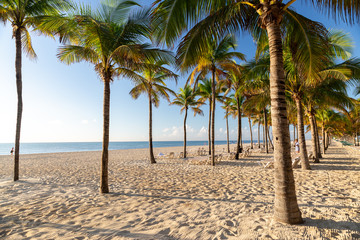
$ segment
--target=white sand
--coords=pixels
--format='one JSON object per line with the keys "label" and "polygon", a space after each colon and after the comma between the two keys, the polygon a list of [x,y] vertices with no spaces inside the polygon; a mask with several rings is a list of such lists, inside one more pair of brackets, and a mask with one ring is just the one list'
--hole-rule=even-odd
{"label": "white sand", "polygon": [[[270,155],[255,153],[242,160],[222,161],[218,166],[190,165],[187,159],[158,160],[157,164],[151,165],[147,159],[148,149],[110,151],[109,176],[111,194],[99,195],[99,169],[101,152],[58,153],[22,155],[20,165],[21,180],[15,183],[11,181],[13,165],[12,156],[0,156],[0,239],[360,239],[360,151],[349,148],[343,148],[335,143],[324,156],[320,164],[311,164],[313,171],[294,170],[298,201],[305,223],[301,225],[286,225],[274,222],[272,218],[274,194],[273,183],[274,169],[263,169],[258,163],[261,159],[272,157]],[[156,149],[154,153],[175,151],[180,152],[182,147]]]}

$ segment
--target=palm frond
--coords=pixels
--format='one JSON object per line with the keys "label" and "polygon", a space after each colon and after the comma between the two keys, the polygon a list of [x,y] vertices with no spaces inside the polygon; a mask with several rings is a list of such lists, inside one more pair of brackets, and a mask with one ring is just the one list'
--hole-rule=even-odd
{"label": "palm frond", "polygon": [[57,56],[59,59],[67,64],[71,64],[77,62],[85,61],[90,62],[94,64],[98,64],[100,57],[93,49],[86,47],[79,46],[73,45],[67,45],[65,46],[61,46],[59,49]]}

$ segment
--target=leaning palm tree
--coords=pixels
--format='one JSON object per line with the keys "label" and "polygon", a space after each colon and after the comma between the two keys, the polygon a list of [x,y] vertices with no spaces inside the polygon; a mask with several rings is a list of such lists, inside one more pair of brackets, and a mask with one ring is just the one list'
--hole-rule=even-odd
{"label": "leaning palm tree", "polygon": [[142,39],[145,39],[149,34],[150,30],[148,24],[148,12],[142,11],[136,14],[129,14],[130,10],[137,6],[134,2],[124,1],[104,1],[98,11],[92,11],[90,7],[84,7],[82,6],[68,17],[50,19],[42,26],[48,28],[48,31],[52,31],[58,33],[66,44],[59,49],[58,58],[62,61],[68,64],[84,61],[91,63],[104,84],[103,121],[103,140],[101,166],[100,189],[101,193],[109,193],[108,178],[108,156],[110,117],[110,84],[116,78],[120,76],[128,76],[135,69],[145,68],[147,65],[143,62],[159,58],[165,59],[169,58],[169,54],[159,50],[150,48],[148,44],[142,43]]}
{"label": "leaning palm tree", "polygon": [[127,77],[130,77],[135,84],[135,87],[130,91],[130,95],[136,100],[141,94],[146,94],[148,98],[149,104],[149,155],[151,164],[156,163],[153,151],[152,130],[152,105],[158,108],[160,101],[160,97],[164,98],[170,102],[170,94],[176,95],[172,90],[166,87],[165,80],[171,79],[177,81],[177,75],[167,68],[163,67],[164,64],[168,64],[163,61],[159,61],[153,63],[149,62],[143,67],[136,71],[140,73],[140,74],[129,71],[124,69],[124,73],[128,73]]}
{"label": "leaning palm tree", "polygon": [[186,132],[186,125],[188,109],[190,108],[194,112],[194,116],[196,116],[196,114],[203,115],[203,111],[199,108],[203,103],[202,101],[196,100],[197,95],[197,91],[192,89],[189,85],[188,85],[183,88],[180,88],[180,90],[178,94],[176,94],[176,98],[173,100],[171,104],[176,105],[181,107],[181,114],[185,109],[184,124],[184,128],[183,126],[184,132],[184,158],[186,158],[186,139],[187,141]]}
{"label": "leaning palm tree", "polygon": [[[15,143],[14,166],[14,176],[13,180],[15,181],[19,180],[19,164],[20,142],[21,125],[23,108],[22,93],[22,52],[23,50],[30,59],[34,59],[37,57],[32,45],[29,29],[39,26],[39,19],[42,17],[52,15],[59,15],[62,10],[67,10],[70,6],[69,1],[65,0],[0,0],[0,21],[11,23],[13,31],[13,37],[15,40],[16,53],[15,58],[16,81],[18,101],[17,106],[17,115],[16,130]],[[37,30],[41,32],[41,28]]]}

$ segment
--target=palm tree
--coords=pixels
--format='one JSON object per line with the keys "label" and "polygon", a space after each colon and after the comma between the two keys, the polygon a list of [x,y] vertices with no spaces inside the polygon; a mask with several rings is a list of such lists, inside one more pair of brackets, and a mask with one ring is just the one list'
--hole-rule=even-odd
{"label": "palm tree", "polygon": [[60,34],[61,38],[66,44],[59,49],[58,57],[62,61],[68,64],[84,61],[93,64],[96,71],[104,84],[103,121],[103,140],[101,164],[100,193],[109,193],[108,178],[108,153],[109,137],[110,103],[110,83],[116,78],[120,76],[132,76],[133,69],[144,69],[149,66],[143,62],[159,58],[166,59],[171,57],[168,53],[152,48],[147,44],[140,42],[149,35],[150,30],[148,26],[148,12],[144,11],[135,14],[129,15],[129,11],[138,4],[126,1],[115,2],[101,2],[101,6],[97,12],[92,11],[90,7],[79,7],[79,10],[67,17],[53,19],[49,19],[43,27],[48,27],[48,31],[53,31]]}
{"label": "palm tree", "polygon": [[[211,38],[207,39],[207,43],[206,48],[203,49],[195,59],[190,59],[186,58],[187,54],[181,51],[180,47],[177,54],[178,56],[178,64],[182,70],[187,70],[195,66],[190,79],[190,84],[194,84],[196,87],[197,80],[202,76],[211,75],[211,114],[211,153],[212,165],[215,166],[215,114],[216,90],[217,80],[221,75],[225,75],[224,71],[228,65],[233,63],[232,59],[236,58],[244,60],[244,55],[238,52],[231,52],[230,49],[235,49],[236,45],[236,41],[233,35],[229,35],[231,34],[225,36],[218,41]],[[198,75],[198,77],[195,81],[195,75]]]}
{"label": "palm tree", "polygon": [[[156,36],[170,46],[187,28],[189,24],[196,24],[184,37],[180,47],[187,50],[181,50],[189,54],[186,58],[190,59],[199,54],[201,50],[205,48],[207,39],[211,36],[218,39],[224,32],[250,28],[254,29],[255,34],[264,38],[268,38],[271,62],[270,71],[271,101],[275,150],[274,154],[275,162],[275,195],[275,219],[281,222],[296,224],[303,222],[300,211],[297,204],[293,174],[291,166],[290,143],[290,135],[288,126],[285,96],[285,78],[283,60],[282,36],[289,29],[296,29],[299,22],[305,19],[289,8],[296,0],[289,0],[286,4],[281,0],[236,0],[224,1],[202,0],[195,1],[189,0],[158,0],[154,2],[156,7],[153,14],[153,22],[158,28]],[[357,1],[346,1],[310,0],[323,10],[323,6],[342,16],[349,16],[352,21],[356,17],[360,20]],[[302,31],[294,31],[288,39],[294,42],[307,43]],[[257,23],[268,33],[258,30]],[[309,21],[305,26],[316,25],[316,23]],[[317,28],[320,32],[322,27]]]}
{"label": "palm tree", "polygon": [[136,100],[141,94],[145,94],[148,96],[149,106],[149,155],[151,164],[156,163],[153,151],[152,130],[152,105],[158,108],[160,100],[159,97],[163,97],[170,102],[170,98],[169,94],[176,95],[172,90],[166,87],[165,80],[170,79],[177,80],[177,75],[170,70],[161,66],[168,63],[161,61],[153,63],[149,62],[145,67],[142,67],[137,71],[142,73],[142,75],[135,73],[130,71],[128,76],[135,82],[135,87],[130,91],[130,95]]}
{"label": "palm tree", "polygon": [[183,88],[180,88],[180,93],[176,94],[176,98],[173,100],[171,104],[176,105],[181,107],[181,114],[185,109],[184,124],[184,158],[186,158],[186,125],[188,109],[192,109],[194,112],[194,116],[196,116],[196,114],[203,115],[203,111],[198,107],[204,103],[196,99],[197,93],[196,89],[195,91],[191,90],[193,89],[188,85]]}
{"label": "palm tree", "polygon": [[229,135],[229,130],[228,119],[229,115],[232,115],[235,110],[234,111],[233,100],[233,95],[228,96],[230,97],[223,97],[223,104],[222,108],[225,110],[225,114],[224,118],[226,119],[226,125],[227,143],[227,152],[230,153]]}
{"label": "palm tree", "polygon": [[209,101],[209,113],[208,132],[208,145],[209,149],[208,151],[210,156],[211,154],[211,133],[210,128],[211,130],[212,108],[212,92],[211,81],[208,79],[203,79],[198,85],[198,93],[200,97],[199,100],[201,102],[204,104],[207,101]]}
{"label": "palm tree", "polygon": [[[16,84],[17,88],[17,96],[18,100],[17,107],[17,115],[16,130],[15,143],[14,166],[14,176],[13,180],[15,181],[19,180],[19,164],[20,142],[21,125],[23,108],[22,93],[22,52],[23,50],[30,59],[36,59],[36,54],[33,48],[29,29],[36,27],[40,24],[39,19],[47,15],[59,15],[62,10],[67,10],[70,6],[69,1],[65,0],[64,1],[58,0],[0,0],[0,21],[11,23],[13,31],[13,37],[15,40],[16,53],[15,58]],[[41,28],[36,29],[41,32]]]}

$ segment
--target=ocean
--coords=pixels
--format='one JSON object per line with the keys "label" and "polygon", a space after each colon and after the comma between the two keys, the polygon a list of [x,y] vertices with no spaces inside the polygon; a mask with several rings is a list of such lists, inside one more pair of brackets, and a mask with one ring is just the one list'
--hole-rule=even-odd
{"label": "ocean", "polygon": [[[101,151],[102,147],[102,142],[52,142],[47,143],[21,143],[20,150],[20,154],[48,153],[63,152],[93,151]],[[148,148],[148,141],[139,141],[137,142],[110,142],[109,146],[109,150],[132,149]],[[183,141],[154,141],[153,144],[154,147],[168,147],[183,146]],[[6,155],[10,154],[10,150],[15,145],[11,143],[0,143],[0,155]],[[206,141],[187,141],[187,146],[203,146],[209,143]],[[215,144],[218,145],[226,144],[226,141],[215,141]],[[231,145],[237,142],[235,141],[230,141]],[[243,143],[249,143],[250,141],[245,140]]]}

